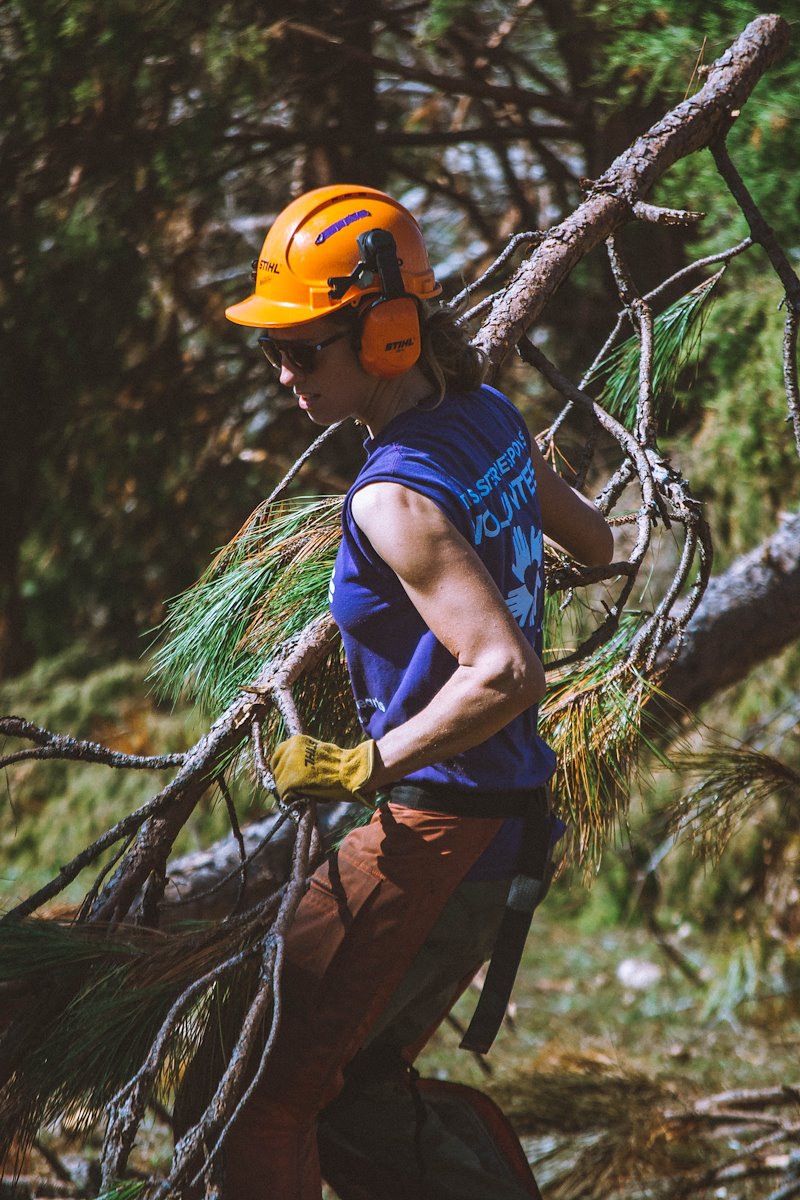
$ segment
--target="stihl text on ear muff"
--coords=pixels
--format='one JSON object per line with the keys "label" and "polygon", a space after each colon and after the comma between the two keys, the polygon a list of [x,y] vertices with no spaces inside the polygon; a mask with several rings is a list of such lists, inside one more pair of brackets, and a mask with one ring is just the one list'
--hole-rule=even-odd
{"label": "stihl text on ear muff", "polygon": [[359,235],[357,239],[361,259],[351,276],[329,278],[330,295],[335,298],[354,283],[366,286],[377,276],[381,286],[380,294],[360,311],[358,319],[358,354],[362,368],[368,373],[382,379],[390,379],[405,372],[417,362],[421,351],[421,337],[417,302],[405,291],[394,237],[388,230],[372,229]]}

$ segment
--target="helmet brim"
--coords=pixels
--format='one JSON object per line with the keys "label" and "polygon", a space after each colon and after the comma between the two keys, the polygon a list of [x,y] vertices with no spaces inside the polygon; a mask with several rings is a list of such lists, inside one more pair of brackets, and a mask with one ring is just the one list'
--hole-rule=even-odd
{"label": "helmet brim", "polygon": [[225,317],[233,323],[249,327],[264,328],[279,328],[311,322],[327,315],[332,310],[309,311],[308,308],[290,304],[283,305],[259,295],[252,294],[244,300],[225,308]]}

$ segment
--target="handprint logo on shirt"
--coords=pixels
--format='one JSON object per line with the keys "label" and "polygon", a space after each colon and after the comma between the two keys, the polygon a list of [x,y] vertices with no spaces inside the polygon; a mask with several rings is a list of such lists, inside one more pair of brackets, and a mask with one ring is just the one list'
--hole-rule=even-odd
{"label": "handprint logo on shirt", "polygon": [[520,526],[515,526],[512,531],[514,554],[512,573],[520,582],[520,586],[511,590],[506,597],[507,606],[521,627],[535,624],[539,606],[539,594],[541,587],[542,537],[536,526],[532,525],[527,536]]}

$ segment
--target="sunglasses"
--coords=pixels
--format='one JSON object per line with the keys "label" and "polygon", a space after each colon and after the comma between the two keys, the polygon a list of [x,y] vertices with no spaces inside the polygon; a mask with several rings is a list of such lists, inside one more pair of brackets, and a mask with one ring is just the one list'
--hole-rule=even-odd
{"label": "sunglasses", "polygon": [[269,364],[279,372],[285,359],[291,367],[305,374],[311,374],[316,368],[318,355],[326,347],[337,341],[349,336],[349,331],[345,330],[337,333],[322,341],[316,343],[300,340],[281,341],[266,335],[259,336],[258,342]]}

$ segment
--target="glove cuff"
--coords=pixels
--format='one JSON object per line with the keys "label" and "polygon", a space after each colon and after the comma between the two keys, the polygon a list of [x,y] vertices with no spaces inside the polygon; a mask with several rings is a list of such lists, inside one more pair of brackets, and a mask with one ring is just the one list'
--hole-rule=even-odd
{"label": "glove cuff", "polygon": [[340,778],[345,789],[364,805],[373,809],[374,800],[367,785],[375,769],[376,745],[375,740],[369,739],[352,749],[343,751],[341,755]]}

